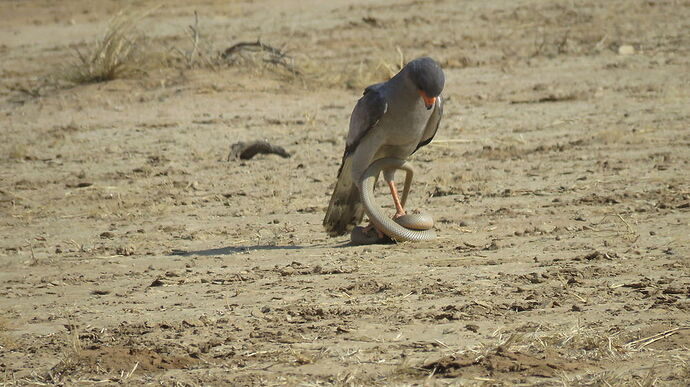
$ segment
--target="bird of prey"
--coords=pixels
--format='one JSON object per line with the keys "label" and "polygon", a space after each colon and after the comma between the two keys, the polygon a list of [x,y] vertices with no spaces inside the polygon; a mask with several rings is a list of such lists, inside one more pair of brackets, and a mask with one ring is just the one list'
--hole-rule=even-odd
{"label": "bird of prey", "polygon": [[[359,179],[372,162],[382,158],[392,157],[405,160],[417,150],[431,142],[437,131],[443,111],[441,93],[444,87],[445,77],[439,63],[428,57],[421,57],[406,64],[402,70],[388,81],[367,87],[355,107],[351,115],[345,150],[338,173],[338,177],[323,224],[328,234],[332,236],[342,235],[362,220],[364,213],[359,194]],[[396,210],[395,218],[402,216],[405,212],[400,202],[394,180],[394,170],[384,170],[384,179],[388,184]]]}

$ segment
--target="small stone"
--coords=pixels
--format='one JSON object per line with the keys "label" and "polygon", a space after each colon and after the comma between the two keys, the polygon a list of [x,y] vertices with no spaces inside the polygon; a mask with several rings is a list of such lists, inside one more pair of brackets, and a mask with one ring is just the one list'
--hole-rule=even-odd
{"label": "small stone", "polygon": [[631,45],[626,45],[628,44],[619,46],[618,50],[618,54],[621,55],[631,55],[635,53],[635,48]]}
{"label": "small stone", "polygon": [[291,267],[287,267],[280,270],[280,274],[283,276],[290,276],[295,274],[295,269]]}
{"label": "small stone", "polygon": [[130,256],[134,255],[135,252],[133,247],[131,246],[121,246],[116,248],[116,254],[119,255],[126,256]]}
{"label": "small stone", "polygon": [[465,327],[466,330],[476,333],[478,333],[479,329],[479,326],[475,324],[467,324]]}

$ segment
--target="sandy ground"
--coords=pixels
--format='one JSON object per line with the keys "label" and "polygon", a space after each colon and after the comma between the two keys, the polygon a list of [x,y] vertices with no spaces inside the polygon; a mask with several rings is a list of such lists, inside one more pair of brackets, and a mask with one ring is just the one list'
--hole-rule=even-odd
{"label": "sandy ground", "polygon": [[[89,53],[123,2],[25,0],[0,2],[0,383],[7,385],[53,384],[278,385],[685,385],[690,378],[690,213],[690,2],[681,0],[637,1],[390,1],[192,1],[156,8],[137,22],[150,56],[163,57],[158,65],[106,82],[74,84],[65,80],[80,52]],[[418,170],[410,206],[426,210],[437,218],[437,241],[352,247],[346,237],[328,238],[320,226],[342,154],[349,114],[365,83],[377,81],[398,63],[401,52],[406,59],[428,54],[442,62],[447,75],[445,116],[436,140],[412,158]],[[262,62],[263,54],[231,63],[213,53],[257,39],[288,51],[299,74]],[[244,161],[225,159],[231,143],[262,139],[287,148],[292,158],[263,155]],[[197,10],[200,37],[196,54],[188,32]],[[142,1],[133,10],[151,9],[156,3]]]}

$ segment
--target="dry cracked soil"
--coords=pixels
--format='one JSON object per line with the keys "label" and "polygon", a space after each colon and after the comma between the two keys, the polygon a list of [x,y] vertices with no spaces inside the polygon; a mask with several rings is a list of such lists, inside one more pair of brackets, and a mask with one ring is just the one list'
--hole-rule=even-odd
{"label": "dry cracked soil", "polygon": [[[690,379],[690,34],[689,0],[611,0],[367,1],[199,0],[161,4],[153,1],[5,0],[0,2],[0,379],[1,385],[492,385],[686,385]],[[434,56],[447,72],[445,115],[435,141],[411,158],[417,169],[410,204],[435,216],[438,239],[428,242],[350,247],[347,236],[329,238],[320,226],[343,151],[349,115],[364,85],[384,80],[406,60],[423,55]],[[232,144],[260,140],[283,147],[292,157],[259,153],[250,159],[227,158]],[[393,211],[383,193],[377,200]]]}

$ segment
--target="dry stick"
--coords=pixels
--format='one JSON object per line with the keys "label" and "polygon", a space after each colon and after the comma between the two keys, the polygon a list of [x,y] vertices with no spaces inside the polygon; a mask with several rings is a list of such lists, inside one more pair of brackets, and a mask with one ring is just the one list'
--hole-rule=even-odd
{"label": "dry stick", "polygon": [[608,37],[608,34],[605,34],[600,41],[596,43],[596,44],[594,47],[595,50],[600,50],[602,49],[605,42]]}
{"label": "dry stick", "polygon": [[625,345],[632,347],[639,343],[643,343],[636,349],[640,349],[652,343],[657,341],[668,337],[674,334],[680,330],[690,329],[690,327],[679,327],[662,332],[656,334],[645,338],[632,341]]}
{"label": "dry stick", "polygon": [[194,12],[195,21],[194,26],[189,26],[190,29],[192,33],[193,45],[192,50],[190,54],[189,61],[190,67],[193,63],[195,54],[196,54],[198,46],[199,38],[199,32],[198,23],[199,19],[198,16],[198,12],[196,9]]}
{"label": "dry stick", "polygon": [[137,368],[139,364],[139,362],[136,362],[131,371],[130,371],[125,375],[124,379],[126,379],[130,378]]}
{"label": "dry stick", "polygon": [[427,381],[431,381],[435,374],[436,374],[438,368],[439,367],[435,366],[432,371],[431,371],[427,377]]}
{"label": "dry stick", "polygon": [[224,58],[226,58],[237,52],[238,52],[245,48],[252,47],[258,47],[264,51],[268,51],[273,54],[284,55],[280,50],[271,46],[264,44],[259,40],[255,42],[239,42],[228,48],[222,54]]}
{"label": "dry stick", "polygon": [[249,49],[258,47],[258,51],[263,51],[267,52],[272,56],[268,59],[264,59],[264,62],[271,63],[275,65],[279,65],[296,75],[302,74],[292,65],[286,62],[285,58],[291,58],[284,51],[269,45],[265,44],[259,40],[255,42],[239,42],[228,48],[221,54],[222,58],[226,59],[244,49]]}
{"label": "dry stick", "polygon": [[30,249],[32,259],[32,263],[35,264],[37,261],[33,247],[32,243],[29,241],[28,240],[29,244],[28,245]]}
{"label": "dry stick", "polygon": [[430,143],[431,145],[435,144],[452,143],[469,143],[474,142],[474,140],[464,139],[437,139],[439,140],[435,140]]}
{"label": "dry stick", "polygon": [[616,213],[616,215],[626,226],[629,232],[634,234],[635,233],[633,229],[623,218],[620,214]]}
{"label": "dry stick", "polygon": [[21,195],[15,193],[11,191],[4,189],[0,189],[0,193],[3,193],[7,195],[12,196],[16,198],[27,202],[31,202],[31,200]]}
{"label": "dry stick", "polygon": [[570,32],[570,29],[567,29],[565,33],[563,38],[562,38],[561,42],[559,42],[557,50],[559,54],[562,54],[566,52],[566,50],[565,50],[569,36]]}
{"label": "dry stick", "polygon": [[[604,216],[600,221],[595,224],[599,225],[600,224],[609,217],[614,216],[618,218],[625,224],[628,234],[631,234],[639,236],[628,222],[624,220],[620,214],[617,213],[613,215],[609,214]],[[601,230],[595,228],[587,227],[589,228],[593,231],[598,232],[603,232],[612,231],[617,233],[621,233],[621,231],[613,229],[613,230],[609,229]]]}

